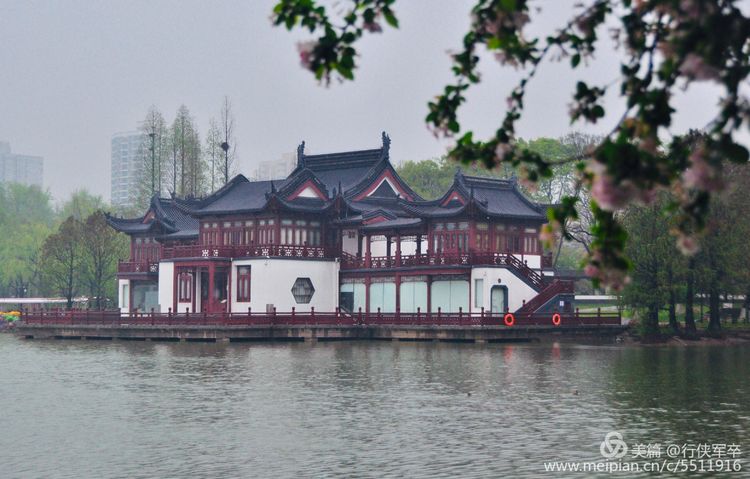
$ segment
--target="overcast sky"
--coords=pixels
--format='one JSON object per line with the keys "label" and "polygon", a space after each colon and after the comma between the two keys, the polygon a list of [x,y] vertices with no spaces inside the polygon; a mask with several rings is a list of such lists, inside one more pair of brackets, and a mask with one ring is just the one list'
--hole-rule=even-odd
{"label": "overcast sky", "polygon": [[[62,0],[56,1],[0,0],[0,140],[10,141],[14,152],[44,156],[44,184],[58,200],[81,187],[109,199],[110,171],[110,140],[113,133],[136,129],[151,104],[156,105],[170,122],[180,104],[186,104],[204,133],[210,117],[217,116],[224,94],[231,98],[235,111],[241,173],[252,174],[258,161],[278,158],[304,140],[310,153],[379,147],[382,129],[392,136],[392,161],[419,160],[443,155],[449,143],[436,140],[425,126],[426,104],[451,79],[447,51],[457,49],[469,23],[470,0],[401,0],[396,7],[402,28],[366,38],[362,45],[356,82],[322,87],[299,64],[295,44],[306,35],[272,27],[269,18],[274,0],[137,0],[120,1]],[[570,125],[567,115],[573,84],[582,78],[592,83],[607,83],[617,78],[618,57],[605,48],[587,69],[571,73],[566,63],[545,65],[533,83],[520,133],[523,137],[560,136],[576,128],[595,133],[608,131],[621,113],[615,91],[607,102],[613,113],[596,127]],[[488,136],[496,128],[504,112],[505,98],[519,75],[511,69],[502,68],[489,57],[485,60],[483,85],[473,92],[463,117],[466,126]],[[681,96],[676,103],[681,113],[673,130],[704,126],[716,102],[716,90],[702,85]],[[530,28],[532,33],[560,27],[572,12],[573,1],[537,1],[542,11]]]}

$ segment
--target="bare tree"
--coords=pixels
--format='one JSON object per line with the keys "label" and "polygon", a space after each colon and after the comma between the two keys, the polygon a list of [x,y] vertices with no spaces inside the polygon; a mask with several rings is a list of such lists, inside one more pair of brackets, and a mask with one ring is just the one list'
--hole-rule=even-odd
{"label": "bare tree", "polygon": [[224,183],[228,183],[230,174],[234,173],[236,156],[236,140],[234,132],[235,126],[235,121],[230,100],[228,96],[225,95],[221,110],[220,119],[220,129],[223,136],[221,146],[224,152],[224,166],[223,170],[224,178]]}
{"label": "bare tree", "polygon": [[153,104],[149,109],[146,116],[139,129],[142,135],[141,144],[139,148],[139,155],[141,167],[141,173],[137,195],[137,203],[141,208],[148,204],[149,199],[155,194],[161,194],[167,183],[169,152],[169,134],[165,119],[159,110]]}
{"label": "bare tree", "polygon": [[209,128],[205,140],[204,154],[205,162],[208,166],[208,174],[210,191],[215,191],[217,187],[224,183],[224,156],[221,145],[223,142],[223,135],[216,120],[212,118],[209,123]]}
{"label": "bare tree", "polygon": [[196,197],[202,195],[206,190],[205,167],[201,152],[200,138],[193,119],[187,107],[182,105],[178,110],[170,130],[171,167],[173,192],[179,196],[191,196]]}
{"label": "bare tree", "polygon": [[[566,225],[568,232],[574,241],[579,244],[585,249],[587,253],[591,253],[591,245],[593,238],[591,227],[594,223],[594,217],[591,208],[591,197],[588,189],[575,184],[573,195],[578,198],[577,209],[578,219],[571,221]],[[568,134],[561,138],[561,142],[568,148],[571,156],[584,158],[602,141],[602,137],[600,136],[577,132],[573,132]]]}

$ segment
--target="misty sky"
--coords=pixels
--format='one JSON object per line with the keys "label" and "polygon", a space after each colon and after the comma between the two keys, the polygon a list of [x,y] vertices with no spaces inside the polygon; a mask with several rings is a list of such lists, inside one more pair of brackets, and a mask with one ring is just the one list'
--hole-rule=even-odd
{"label": "misty sky", "polygon": [[[211,116],[217,116],[224,94],[231,98],[235,111],[241,172],[251,174],[259,160],[277,159],[304,139],[311,153],[378,147],[382,129],[392,136],[392,161],[419,160],[443,155],[449,143],[436,140],[425,126],[426,104],[451,79],[447,50],[457,49],[469,22],[470,0],[401,0],[396,7],[402,28],[366,38],[362,43],[356,82],[322,87],[299,65],[295,44],[307,36],[272,27],[269,18],[274,0],[138,0],[118,1],[62,0],[58,1],[0,0],[0,140],[8,140],[15,152],[44,156],[44,184],[58,200],[82,187],[109,199],[110,171],[110,139],[114,132],[136,129],[151,104],[156,105],[170,122],[180,104],[187,105],[204,134]],[[571,73],[566,62],[547,64],[533,82],[520,132],[523,137],[560,136],[576,128],[593,133],[608,132],[621,113],[616,92],[607,97],[611,114],[598,126],[570,125],[567,115],[573,85],[580,79],[601,85],[617,79],[619,58],[605,47],[587,69]],[[514,70],[500,67],[489,55],[484,62],[484,84],[473,92],[463,116],[465,125],[486,136],[495,130],[504,112],[505,98],[519,76]],[[715,109],[717,90],[700,84],[679,97],[675,103],[680,113],[672,131],[704,126]],[[543,11],[528,31],[546,31],[561,26],[572,11],[573,1],[537,1]]]}

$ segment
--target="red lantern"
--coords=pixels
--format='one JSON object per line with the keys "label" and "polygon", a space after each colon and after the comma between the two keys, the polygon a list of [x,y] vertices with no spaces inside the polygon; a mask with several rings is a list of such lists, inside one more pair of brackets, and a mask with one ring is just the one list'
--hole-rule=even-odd
{"label": "red lantern", "polygon": [[513,314],[511,313],[506,313],[503,320],[505,325],[508,326],[513,326],[515,322],[515,318]]}
{"label": "red lantern", "polygon": [[558,326],[561,324],[561,317],[559,313],[554,313],[552,317],[552,321],[553,325]]}

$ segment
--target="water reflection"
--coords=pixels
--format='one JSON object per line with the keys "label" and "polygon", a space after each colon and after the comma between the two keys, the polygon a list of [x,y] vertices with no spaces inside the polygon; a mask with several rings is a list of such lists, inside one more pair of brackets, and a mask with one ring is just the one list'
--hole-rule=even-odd
{"label": "water reflection", "polygon": [[2,334],[0,344],[0,395],[5,403],[0,419],[0,477],[253,477],[340,476],[491,476],[538,477],[544,460],[599,460],[599,443],[609,430],[621,430],[629,443],[679,441],[743,443],[750,429],[748,406],[750,351],[749,347],[641,348],[560,343],[495,345],[360,342],[322,344],[234,344],[23,341]]}

